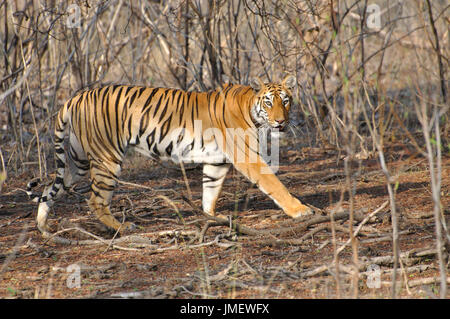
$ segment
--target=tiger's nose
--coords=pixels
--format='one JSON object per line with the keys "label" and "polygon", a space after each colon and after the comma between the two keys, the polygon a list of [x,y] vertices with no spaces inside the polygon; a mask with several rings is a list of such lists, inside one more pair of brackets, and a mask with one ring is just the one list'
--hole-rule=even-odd
{"label": "tiger's nose", "polygon": [[274,120],[280,125],[282,125],[286,122],[285,121],[284,119],[276,119],[278,120]]}

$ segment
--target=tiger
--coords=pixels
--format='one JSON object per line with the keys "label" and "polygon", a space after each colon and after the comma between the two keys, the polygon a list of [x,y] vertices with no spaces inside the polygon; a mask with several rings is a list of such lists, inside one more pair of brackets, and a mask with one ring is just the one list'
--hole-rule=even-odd
{"label": "tiger", "polygon": [[[296,84],[296,78],[290,74],[280,82],[265,83],[259,78],[252,79],[248,85],[228,84],[208,92],[185,91],[180,89],[121,85],[111,85],[85,91],[69,99],[56,115],[54,134],[54,146],[56,165],[56,175],[52,183],[39,196],[31,191],[37,184],[36,180],[27,184],[27,194],[39,203],[36,221],[38,230],[46,236],[50,235],[48,223],[48,214],[55,201],[74,184],[89,173],[91,197],[87,200],[89,208],[103,224],[121,233],[137,227],[131,222],[120,222],[111,214],[110,207],[113,193],[118,183],[122,164],[127,150],[132,148],[153,159],[202,164],[202,209],[207,215],[216,216],[215,207],[228,171],[232,165],[252,183],[268,196],[290,217],[297,218],[313,214],[313,210],[291,194],[276,176],[259,152],[257,145],[249,142],[258,139],[257,133],[264,127],[275,130],[283,130],[289,124],[289,111],[293,102],[292,91]],[[230,139],[225,138],[231,129],[251,133],[236,134]],[[68,136],[67,153],[64,148],[64,140]]]}

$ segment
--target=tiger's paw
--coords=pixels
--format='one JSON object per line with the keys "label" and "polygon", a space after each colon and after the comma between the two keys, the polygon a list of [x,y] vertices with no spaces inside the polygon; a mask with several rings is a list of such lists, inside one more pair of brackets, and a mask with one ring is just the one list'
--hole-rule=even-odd
{"label": "tiger's paw", "polygon": [[138,228],[134,223],[130,222],[124,222],[120,227],[119,231],[121,235],[125,235],[133,232]]}
{"label": "tiger's paw", "polygon": [[307,216],[312,215],[314,214],[314,210],[309,207],[305,205],[301,205],[301,206],[297,208],[294,212],[290,214],[288,212],[288,215],[295,219]]}
{"label": "tiger's paw", "polygon": [[209,217],[210,215],[212,219],[217,218],[227,220],[229,220],[230,216],[230,215],[217,214],[213,213],[215,214],[206,213]]}
{"label": "tiger's paw", "polygon": [[217,214],[216,216],[215,214],[215,217],[223,219],[228,220],[230,219],[230,215]]}

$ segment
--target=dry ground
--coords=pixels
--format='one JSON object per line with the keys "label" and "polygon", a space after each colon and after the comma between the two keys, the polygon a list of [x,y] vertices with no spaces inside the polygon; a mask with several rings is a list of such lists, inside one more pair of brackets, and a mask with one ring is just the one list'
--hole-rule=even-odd
{"label": "dry ground", "polygon": [[[275,235],[253,236],[238,234],[228,226],[212,226],[206,232],[202,245],[195,237],[197,221],[202,218],[181,196],[189,196],[181,171],[160,166],[138,155],[128,156],[121,179],[149,187],[156,191],[128,185],[120,185],[114,196],[112,209],[119,220],[124,215],[140,227],[128,241],[111,243],[114,234],[103,229],[88,209],[82,195],[72,193],[57,203],[49,219],[54,231],[74,227],[80,227],[104,239],[100,241],[74,230],[61,233],[62,237],[80,240],[79,245],[67,245],[45,241],[35,227],[36,204],[29,201],[23,190],[32,173],[28,172],[8,178],[0,197],[0,298],[99,298],[122,297],[156,298],[320,298],[351,297],[351,275],[352,249],[350,244],[339,254],[340,295],[336,286],[336,269],[333,265],[333,238],[330,223],[323,223]],[[398,175],[396,200],[399,212],[400,246],[403,256],[399,274],[399,296],[406,298],[429,298],[438,294],[439,284],[434,280],[440,276],[434,251],[434,225],[427,161],[399,142],[388,146],[387,155],[391,171]],[[319,148],[284,147],[278,176],[291,192],[305,202],[328,212],[337,206],[345,185],[345,175],[342,158],[336,151]],[[358,256],[360,261],[359,296],[363,298],[389,298],[392,263],[391,224],[388,204],[362,226],[358,238]],[[235,221],[241,225],[260,230],[294,227],[304,221],[292,221],[267,197],[235,171],[230,171],[218,207],[222,215],[237,215]],[[361,220],[388,201],[385,179],[375,157],[362,161],[357,173],[354,197],[355,229]],[[442,202],[445,216],[449,220],[450,188],[450,159],[447,155],[443,160]],[[195,206],[201,204],[201,168],[187,169],[187,179]],[[381,288],[367,287],[367,267],[377,263],[381,268]],[[336,244],[338,248],[348,240],[348,219],[344,218],[335,222]],[[341,205],[344,211],[349,208],[349,197],[345,192]],[[179,210],[179,216],[169,202],[157,195],[166,195]],[[78,268],[81,274],[79,288],[73,278]]]}

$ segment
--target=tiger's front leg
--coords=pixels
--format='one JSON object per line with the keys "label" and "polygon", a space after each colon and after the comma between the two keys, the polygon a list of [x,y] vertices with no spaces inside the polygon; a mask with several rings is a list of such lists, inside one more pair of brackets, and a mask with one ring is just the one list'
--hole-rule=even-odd
{"label": "tiger's front leg", "polygon": [[293,218],[297,218],[313,214],[313,210],[307,206],[303,204],[296,198],[291,195],[287,189],[276,176],[265,162],[260,157],[256,163],[240,162],[234,163],[235,168],[239,171],[251,181],[257,185],[259,189],[269,196],[286,214]]}
{"label": "tiger's front leg", "polygon": [[231,165],[226,163],[220,163],[218,164],[204,164],[203,169],[203,176],[202,180],[203,184],[203,194],[202,203],[203,211],[210,215],[215,216],[215,209],[216,203],[223,185],[224,180]]}

